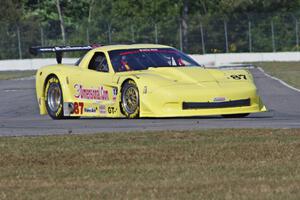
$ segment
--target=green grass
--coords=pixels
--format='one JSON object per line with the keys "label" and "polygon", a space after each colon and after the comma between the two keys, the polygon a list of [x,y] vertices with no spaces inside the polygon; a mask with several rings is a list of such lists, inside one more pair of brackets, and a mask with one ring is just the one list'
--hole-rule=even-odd
{"label": "green grass", "polygon": [[300,199],[300,129],[220,129],[189,132],[159,132],[123,133],[84,135],[25,137],[0,137],[0,199]]}
{"label": "green grass", "polygon": [[297,88],[300,88],[300,62],[267,62],[265,63],[256,63],[256,65],[262,67],[267,73],[280,79]]}
{"label": "green grass", "polygon": [[33,76],[36,74],[36,70],[31,70],[21,71],[17,70],[15,71],[0,71],[0,80],[8,80],[12,79],[28,77]]}

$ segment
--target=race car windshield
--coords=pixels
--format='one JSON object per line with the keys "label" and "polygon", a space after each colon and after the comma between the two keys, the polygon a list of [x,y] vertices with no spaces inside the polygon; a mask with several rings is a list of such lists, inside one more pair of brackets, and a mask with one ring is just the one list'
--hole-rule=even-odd
{"label": "race car windshield", "polygon": [[183,67],[200,66],[199,64],[183,53],[175,49],[169,48],[154,48],[148,49],[142,48],[144,49],[138,49],[116,50],[110,51],[109,54],[111,62],[116,73],[117,72],[130,71],[141,70],[145,70],[151,67]]}

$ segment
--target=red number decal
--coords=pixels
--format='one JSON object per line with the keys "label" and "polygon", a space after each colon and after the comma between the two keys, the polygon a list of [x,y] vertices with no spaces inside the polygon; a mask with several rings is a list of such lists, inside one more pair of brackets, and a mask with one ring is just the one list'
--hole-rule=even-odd
{"label": "red number decal", "polygon": [[84,103],[83,102],[79,102],[78,104],[78,102],[74,102],[74,114],[82,114],[83,112]]}
{"label": "red number decal", "polygon": [[81,115],[83,112],[84,103],[83,102],[79,102],[80,112]]}
{"label": "red number decal", "polygon": [[78,103],[76,101],[74,104],[74,112],[75,114],[79,114]]}

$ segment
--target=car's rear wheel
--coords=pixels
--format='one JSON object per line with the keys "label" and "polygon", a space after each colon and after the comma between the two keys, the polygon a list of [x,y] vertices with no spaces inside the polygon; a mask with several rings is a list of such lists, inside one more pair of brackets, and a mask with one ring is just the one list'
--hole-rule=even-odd
{"label": "car's rear wheel", "polygon": [[242,113],[240,114],[235,114],[221,115],[225,118],[242,118],[247,116],[251,113]]}
{"label": "car's rear wheel", "polygon": [[121,109],[123,114],[128,118],[138,118],[139,116],[140,107],[139,102],[140,102],[139,97],[139,92],[137,87],[134,81],[130,80],[126,82],[125,82],[122,88],[121,93]]}
{"label": "car's rear wheel", "polygon": [[62,119],[63,117],[63,98],[61,86],[59,81],[57,77],[53,76],[49,78],[48,78],[45,89],[45,102],[47,111],[50,117],[54,119]]}

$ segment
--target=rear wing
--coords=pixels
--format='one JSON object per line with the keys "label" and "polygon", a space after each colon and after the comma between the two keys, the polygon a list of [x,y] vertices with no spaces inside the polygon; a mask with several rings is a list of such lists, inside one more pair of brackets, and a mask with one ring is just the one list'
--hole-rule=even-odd
{"label": "rear wing", "polygon": [[85,46],[59,46],[41,47],[39,46],[35,47],[31,47],[29,48],[29,52],[33,55],[37,55],[41,53],[55,53],[56,55],[56,59],[58,64],[61,64],[63,55],[63,52],[67,52],[84,51],[88,51],[95,48],[100,47],[100,45],[89,45]]}

